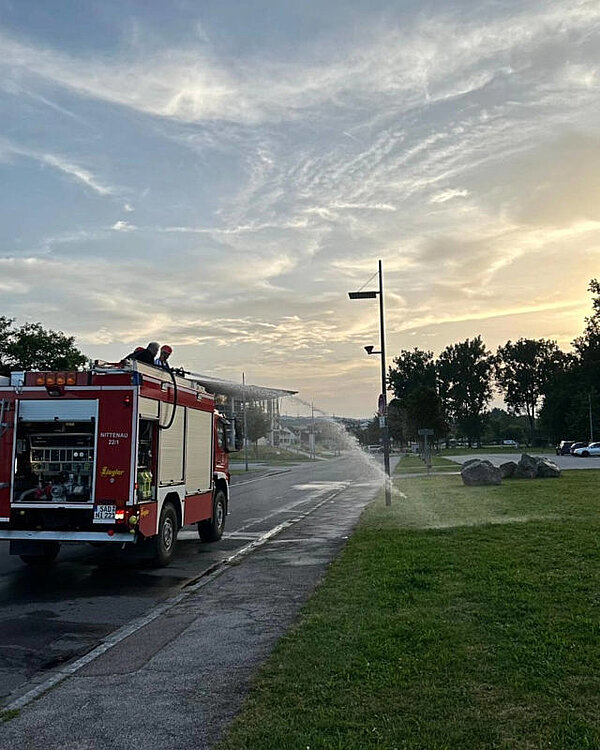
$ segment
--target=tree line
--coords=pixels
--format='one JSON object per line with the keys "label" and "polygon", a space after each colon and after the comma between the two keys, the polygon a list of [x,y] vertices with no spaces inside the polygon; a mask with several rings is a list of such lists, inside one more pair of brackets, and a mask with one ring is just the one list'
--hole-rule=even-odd
{"label": "tree line", "polygon": [[66,335],[62,332],[49,329],[44,329],[40,323],[26,323],[20,326],[15,325],[15,320],[4,316],[0,316],[0,375],[7,375],[12,371],[39,370],[43,371],[60,370],[79,370],[87,361],[86,356],[76,347],[74,337]]}
{"label": "tree line", "polygon": [[[403,443],[417,439],[419,429],[425,427],[433,429],[435,439],[442,439],[452,435],[465,438],[470,445],[480,441],[490,426],[498,428],[503,420],[505,432],[525,424],[527,441],[531,444],[566,438],[579,439],[590,434],[590,408],[596,404],[600,386],[600,282],[592,278],[588,288],[592,295],[593,313],[585,319],[584,331],[572,342],[573,352],[564,353],[553,340],[522,338],[515,341],[508,341],[495,352],[489,351],[480,336],[447,346],[436,359],[432,352],[417,348],[401,351],[388,369],[388,387],[395,394],[388,406],[388,423],[391,438]],[[487,410],[495,390],[502,395],[507,410]]]}

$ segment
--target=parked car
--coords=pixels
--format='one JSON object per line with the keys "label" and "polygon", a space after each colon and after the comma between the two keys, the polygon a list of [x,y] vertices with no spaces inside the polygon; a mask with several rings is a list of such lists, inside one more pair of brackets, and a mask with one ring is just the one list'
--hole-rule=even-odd
{"label": "parked car", "polygon": [[571,441],[563,440],[556,446],[556,455],[569,455],[571,448],[574,444],[575,441]]}
{"label": "parked car", "polygon": [[569,453],[572,455],[575,455],[575,450],[582,448],[586,448],[587,447],[589,443],[587,442],[582,442],[581,441],[572,443]]}
{"label": "parked car", "polygon": [[517,448],[519,447],[519,443],[516,441],[511,439],[507,439],[502,441],[502,445],[506,447],[510,447]]}
{"label": "parked car", "polygon": [[587,446],[575,449],[573,455],[581,457],[600,456],[600,442],[592,442]]}

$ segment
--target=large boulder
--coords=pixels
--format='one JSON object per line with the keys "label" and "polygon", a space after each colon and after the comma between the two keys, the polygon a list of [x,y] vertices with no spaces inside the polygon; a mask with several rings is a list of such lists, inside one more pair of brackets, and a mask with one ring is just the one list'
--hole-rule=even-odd
{"label": "large boulder", "polygon": [[509,462],[502,463],[499,467],[503,479],[505,478],[509,478],[513,477],[516,471],[517,467],[517,463],[513,461],[507,461]]}
{"label": "large boulder", "polygon": [[501,483],[502,475],[499,469],[493,465],[490,461],[481,459],[472,459],[463,464],[461,470],[461,476],[464,484],[469,486],[492,485],[498,485]]}
{"label": "large boulder", "polygon": [[513,476],[516,478],[525,478],[527,479],[536,478],[538,469],[537,459],[529,455],[524,453],[518,463]]}
{"label": "large boulder", "polygon": [[544,457],[537,458],[537,477],[544,478],[557,478],[561,476],[561,470],[557,464],[549,459]]}
{"label": "large boulder", "polygon": [[513,476],[516,478],[549,478],[560,477],[561,471],[557,464],[545,457],[537,457],[526,454],[522,454],[521,458],[517,466]]}

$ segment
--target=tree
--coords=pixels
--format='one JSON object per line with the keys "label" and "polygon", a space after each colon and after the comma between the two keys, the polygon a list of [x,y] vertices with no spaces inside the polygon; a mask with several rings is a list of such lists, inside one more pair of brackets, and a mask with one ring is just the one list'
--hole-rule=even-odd
{"label": "tree", "polygon": [[40,323],[26,323],[19,327],[15,327],[14,320],[2,316],[0,320],[0,369],[5,373],[15,370],[76,370],[83,366],[87,360],[85,356],[75,345],[75,339],[71,336],[66,336],[63,332],[44,329]]}
{"label": "tree", "polygon": [[270,422],[269,418],[262,408],[256,404],[252,404],[246,407],[246,419],[247,433],[246,438],[253,442],[255,447],[255,453],[257,453],[259,439],[268,435],[270,428]]}
{"label": "tree", "polygon": [[580,440],[592,437],[590,433],[590,405],[595,425],[599,424],[600,364],[600,282],[596,279],[591,279],[587,288],[592,294],[593,313],[585,319],[585,327],[583,333],[572,342],[574,350],[573,355],[565,355],[565,363],[562,369],[554,375],[552,383],[548,387],[540,413],[540,424],[555,441],[566,439]]}
{"label": "tree", "polygon": [[[396,398],[391,401],[388,410],[391,434],[397,440],[417,439],[419,429],[424,427],[433,428],[437,437],[447,434],[447,426],[443,417],[443,411],[436,388],[436,368],[432,352],[415,349],[413,350],[402,350],[394,360],[394,366],[389,368],[388,381],[394,392]],[[391,404],[394,404],[393,412],[389,411]]]}
{"label": "tree", "polygon": [[486,348],[480,336],[471,340],[467,339],[463,342],[446,347],[436,362],[439,388],[444,395],[445,406],[447,415],[455,420],[460,428],[466,435],[470,444],[480,438],[483,426],[482,414],[491,397],[491,377],[494,358]]}
{"label": "tree", "polygon": [[482,436],[483,442],[487,444],[500,444],[504,440],[514,440],[519,443],[523,443],[527,432],[526,417],[517,416],[509,413],[503,409],[495,408],[483,415],[484,430]]}
{"label": "tree", "polygon": [[375,415],[370,421],[363,431],[362,434],[361,444],[368,445],[374,445],[380,443],[380,436],[379,417]]}
{"label": "tree", "polygon": [[388,404],[387,414],[388,428],[390,439],[398,443],[402,444],[406,442],[407,425],[406,424],[406,413],[402,406],[402,402],[398,398],[393,398]]}
{"label": "tree", "polygon": [[600,282],[596,279],[592,279],[587,288],[594,296],[592,300],[593,312],[591,316],[585,318],[586,326],[582,335],[573,341],[573,346],[579,361],[581,370],[580,374],[585,384],[590,388],[594,387],[596,390],[600,390]]}
{"label": "tree", "polygon": [[495,374],[497,383],[502,393],[506,404],[513,413],[518,414],[524,411],[528,418],[530,444],[534,439],[535,423],[538,405],[558,370],[564,367],[565,356],[554,341],[543,339],[530,339],[522,338],[513,343],[509,340],[505,345],[498,348],[495,364]]}
{"label": "tree", "polygon": [[435,365],[432,352],[420,350],[416,348],[412,350],[402,350],[398,356],[393,359],[394,366],[390,366],[388,372],[388,382],[397,399],[402,400],[413,390],[423,386],[435,388],[436,378]]}

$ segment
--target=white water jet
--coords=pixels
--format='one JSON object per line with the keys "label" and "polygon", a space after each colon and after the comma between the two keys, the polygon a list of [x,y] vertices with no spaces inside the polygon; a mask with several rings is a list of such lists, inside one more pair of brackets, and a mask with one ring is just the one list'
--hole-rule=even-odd
{"label": "white water jet", "polygon": [[357,438],[348,431],[344,424],[338,421],[331,415],[297,396],[287,396],[286,398],[306,408],[313,414],[318,414],[315,423],[326,421],[332,428],[341,453],[350,454],[364,470],[364,478],[373,482],[378,481],[383,485],[390,481],[392,494],[402,498],[406,497],[388,478],[381,463],[373,456],[367,453],[361,446]]}

